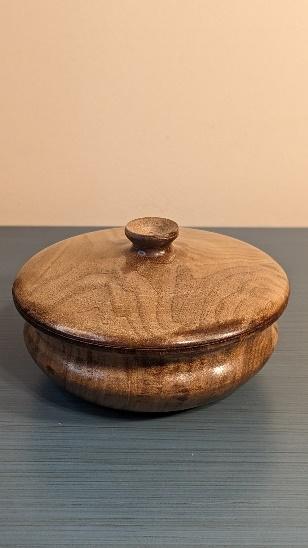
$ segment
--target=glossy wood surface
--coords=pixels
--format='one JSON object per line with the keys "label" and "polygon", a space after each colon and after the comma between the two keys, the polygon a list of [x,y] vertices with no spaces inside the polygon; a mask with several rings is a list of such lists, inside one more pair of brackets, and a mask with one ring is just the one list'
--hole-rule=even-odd
{"label": "glossy wood surface", "polygon": [[[212,232],[181,228],[178,238],[160,255],[152,255],[131,245],[125,236],[123,227],[84,234],[58,243],[38,253],[22,267],[14,284],[13,292],[17,307],[29,323],[75,340],[87,342],[109,348],[120,348],[127,351],[136,349],[164,351],[217,344],[227,340],[231,341],[269,325],[275,321],[283,311],[288,300],[289,288],[285,272],[273,259],[260,250],[244,242]],[[129,233],[133,239],[144,234],[135,220]],[[168,220],[166,233],[173,239],[177,232],[171,229]]]}
{"label": "glossy wood surface", "polygon": [[307,548],[308,528],[307,510],[308,502],[308,257],[306,252],[308,230],[260,229],[226,229],[222,231],[260,247],[284,265],[290,277],[292,294],[288,308],[279,321],[279,339],[277,348],[265,367],[245,385],[217,404],[180,413],[155,416],[112,411],[90,404],[60,389],[40,371],[25,348],[22,335],[24,321],[12,305],[10,291],[16,272],[29,257],[47,245],[81,232],[82,228],[20,228],[0,229],[0,351],[0,545],[4,548],[100,548],[142,547],[183,548]]}
{"label": "glossy wood surface", "polygon": [[24,333],[27,347],[32,357],[43,371],[61,386],[78,396],[97,404],[111,408],[142,412],[163,412],[184,410],[221,399],[233,391],[260,370],[272,352],[277,341],[277,326],[272,326],[263,331],[246,338],[242,341],[215,351],[186,355],[179,353],[171,358],[167,355],[158,357],[138,356],[113,352],[77,345],[43,333],[26,323]]}

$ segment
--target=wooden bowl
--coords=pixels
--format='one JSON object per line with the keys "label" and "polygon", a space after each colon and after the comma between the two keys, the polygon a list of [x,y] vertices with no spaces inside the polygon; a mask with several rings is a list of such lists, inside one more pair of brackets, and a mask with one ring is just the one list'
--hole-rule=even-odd
{"label": "wooden bowl", "polygon": [[26,320],[24,335],[28,350],[41,369],[59,384],[74,394],[103,406],[135,411],[164,412],[191,408],[224,397],[259,371],[271,354],[277,341],[276,321],[286,307],[289,294],[288,278],[282,268],[264,252],[244,242],[212,232],[184,228],[179,231],[176,222],[153,217],[133,220],[122,228],[95,231],[59,242],[39,252],[22,267],[13,285],[13,296],[16,307]]}

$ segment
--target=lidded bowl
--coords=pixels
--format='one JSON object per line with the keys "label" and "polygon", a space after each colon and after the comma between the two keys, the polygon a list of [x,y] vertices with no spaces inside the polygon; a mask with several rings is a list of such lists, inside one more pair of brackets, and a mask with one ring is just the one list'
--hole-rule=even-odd
{"label": "lidded bowl", "polygon": [[13,286],[13,298],[17,308],[26,321],[24,335],[28,350],[41,369],[67,390],[99,405],[136,411],[162,412],[184,409],[210,402],[225,396],[247,380],[262,367],[274,349],[277,339],[276,321],[286,307],[289,294],[289,284],[285,272],[277,262],[264,252],[244,242],[224,235],[197,229],[181,228],[173,221],[155,217],[147,217],[130,221],[125,228],[104,229],[72,237],[45,248],[27,261],[19,272]]}

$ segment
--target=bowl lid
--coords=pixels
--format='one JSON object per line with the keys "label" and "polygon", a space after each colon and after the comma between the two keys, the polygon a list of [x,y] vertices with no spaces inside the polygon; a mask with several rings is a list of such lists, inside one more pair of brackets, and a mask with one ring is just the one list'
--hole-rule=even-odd
{"label": "bowl lid", "polygon": [[131,221],[123,228],[104,229],[69,238],[44,249],[32,257],[20,270],[14,283],[13,294],[16,306],[28,322],[45,331],[74,341],[124,351],[168,351],[192,349],[231,342],[268,326],[278,318],[286,306],[289,293],[288,279],[282,268],[266,253],[242,241],[209,231],[185,228],[179,230],[176,223],[167,219],[149,217]]}

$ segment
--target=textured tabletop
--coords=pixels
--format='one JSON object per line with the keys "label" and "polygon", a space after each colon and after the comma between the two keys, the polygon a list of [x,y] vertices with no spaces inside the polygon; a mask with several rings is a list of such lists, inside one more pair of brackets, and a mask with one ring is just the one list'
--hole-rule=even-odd
{"label": "textured tabletop", "polygon": [[10,290],[16,271],[29,256],[51,243],[89,229],[65,228],[1,228],[0,233],[0,346],[0,547],[95,547],[142,546],[219,547],[308,547],[308,233],[308,229],[226,229],[219,231],[245,240],[262,248],[281,263],[289,275],[292,291],[289,307],[280,321],[280,337],[277,350],[260,373],[228,398],[214,405],[180,413],[163,416],[134,415],[95,407],[62,391],[43,375],[26,352],[22,336],[23,322],[13,307]]}

